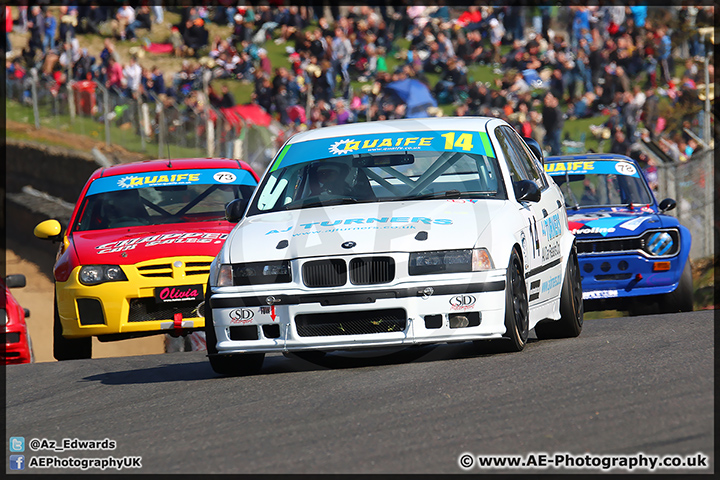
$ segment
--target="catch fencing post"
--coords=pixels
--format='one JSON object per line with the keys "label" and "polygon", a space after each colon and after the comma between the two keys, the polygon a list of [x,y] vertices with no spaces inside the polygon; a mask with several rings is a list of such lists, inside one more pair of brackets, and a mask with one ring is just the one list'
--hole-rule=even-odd
{"label": "catch fencing post", "polygon": [[40,120],[38,104],[37,91],[37,81],[38,83],[37,69],[32,67],[31,72],[32,79],[31,82],[31,88],[33,108],[34,121],[36,130],[40,128]]}
{"label": "catch fencing post", "polygon": [[715,178],[714,171],[714,154],[709,152],[705,154],[704,166],[705,168],[705,209],[705,250],[703,253],[704,257],[714,256],[715,252],[714,233],[714,205],[713,198]]}
{"label": "catch fencing post", "polygon": [[69,110],[70,115],[71,123],[74,123],[76,112],[75,108],[74,93],[73,89],[74,81],[72,75],[73,55],[72,50],[71,35],[69,30],[66,35],[66,42],[70,47],[67,53],[68,62],[67,71],[67,78],[66,83],[68,92]]}
{"label": "catch fencing post", "polygon": [[160,100],[157,104],[158,114],[158,158],[162,158],[165,140],[165,121],[164,106]]}

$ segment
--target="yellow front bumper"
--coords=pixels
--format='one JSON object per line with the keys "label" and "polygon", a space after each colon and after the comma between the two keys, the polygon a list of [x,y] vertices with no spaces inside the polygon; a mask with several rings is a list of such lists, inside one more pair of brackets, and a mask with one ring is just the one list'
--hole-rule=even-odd
{"label": "yellow front bumper", "polygon": [[[195,329],[204,327],[204,317],[198,315],[197,302],[187,301],[159,304],[155,302],[155,288],[197,285],[205,292],[212,257],[198,257],[170,257],[121,266],[128,280],[104,283],[92,286],[81,284],[78,277],[81,266],[75,268],[66,282],[56,282],[57,304],[64,337],[71,338],[138,332],[171,332],[175,327],[175,314],[182,313],[181,327]],[[78,300],[83,305],[80,309]]]}

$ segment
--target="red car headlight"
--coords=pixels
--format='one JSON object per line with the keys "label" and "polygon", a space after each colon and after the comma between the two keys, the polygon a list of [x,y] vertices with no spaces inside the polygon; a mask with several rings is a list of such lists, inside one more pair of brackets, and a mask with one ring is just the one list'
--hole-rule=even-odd
{"label": "red car headlight", "polygon": [[95,285],[107,282],[120,281],[127,281],[127,278],[122,269],[116,265],[88,265],[81,268],[79,274],[79,281],[85,285]]}

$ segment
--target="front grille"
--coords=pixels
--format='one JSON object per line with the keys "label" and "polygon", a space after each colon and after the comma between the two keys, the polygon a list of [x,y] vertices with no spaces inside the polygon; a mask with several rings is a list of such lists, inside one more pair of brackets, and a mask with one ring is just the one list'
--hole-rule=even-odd
{"label": "front grille", "polygon": [[601,274],[595,276],[595,280],[600,281],[613,281],[628,280],[634,276],[630,273],[625,273],[623,274]]}
{"label": "front grille", "polygon": [[303,337],[318,336],[333,336],[369,334],[405,331],[406,325],[406,313],[404,309],[387,309],[385,310],[327,313],[319,314],[303,314],[295,316],[295,322],[299,336]]}
{"label": "front grille", "polygon": [[100,301],[96,299],[77,299],[77,304],[80,322],[81,325],[105,325],[105,320],[103,310]]}
{"label": "front grille", "polygon": [[[172,265],[168,263],[164,264],[149,265],[137,267],[140,275],[151,278],[172,278],[173,274]],[[211,262],[207,261],[208,262],[188,262],[183,265],[185,266],[184,273],[186,276],[199,275],[208,275]]]}
{"label": "front grille", "polygon": [[306,286],[311,288],[334,287],[345,285],[347,274],[347,268],[345,260],[333,259],[321,260],[308,262],[304,264],[302,270],[303,282]]}
{"label": "front grille", "polygon": [[153,297],[143,298],[131,299],[128,320],[130,322],[139,322],[159,320],[173,320],[176,313],[181,313],[184,318],[197,318],[197,313],[198,307],[201,302],[182,302],[182,306],[170,303],[156,303]]}
{"label": "front grille", "polygon": [[355,258],[350,261],[349,268],[349,274],[351,283],[358,285],[364,285],[390,283],[394,278],[395,274],[395,264],[393,258],[389,257],[368,257],[364,258]]}
{"label": "front grille", "polygon": [[577,241],[577,250],[578,254],[590,254],[614,252],[632,251],[643,250],[643,242],[641,238],[623,238],[621,239],[607,240]]}
{"label": "front grille", "polygon": [[185,276],[200,275],[209,275],[209,269],[211,262],[209,261],[207,262],[187,262],[185,265]]}
{"label": "front grille", "polygon": [[138,267],[138,271],[142,276],[147,277],[163,277],[172,278],[172,269],[171,264],[159,264],[155,265],[150,265]]}

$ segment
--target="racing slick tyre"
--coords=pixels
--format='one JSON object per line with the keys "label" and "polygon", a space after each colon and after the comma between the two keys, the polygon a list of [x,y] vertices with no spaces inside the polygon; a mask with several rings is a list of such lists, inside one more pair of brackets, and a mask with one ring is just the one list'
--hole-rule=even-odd
{"label": "racing slick tyre", "polygon": [[83,359],[90,359],[92,355],[92,337],[88,337],[75,339],[68,339],[62,336],[62,327],[56,301],[54,299],[54,314],[53,337],[53,355],[55,359],[59,361]]}
{"label": "racing slick tyre", "polygon": [[507,269],[506,280],[506,304],[505,319],[506,333],[502,336],[507,339],[505,347],[508,351],[517,352],[523,350],[528,338],[529,313],[527,291],[520,261],[516,251],[513,249]]}
{"label": "racing slick tyre", "polygon": [[217,338],[215,333],[210,305],[210,286],[208,285],[206,290],[205,327],[206,341],[208,358],[213,371],[221,375],[234,376],[252,375],[259,372],[262,366],[265,354],[264,353],[242,354],[218,355],[217,344]]}
{"label": "racing slick tyre", "polygon": [[660,300],[660,309],[661,313],[689,312],[693,311],[693,284],[691,267],[689,259],[687,260],[677,288],[673,292],[663,295]]}
{"label": "racing slick tyre", "polygon": [[582,295],[582,290],[579,266],[575,247],[573,247],[570,257],[567,262],[565,278],[561,292],[560,307],[561,318],[556,321],[546,321],[535,326],[535,332],[538,339],[565,338],[577,337],[581,332],[583,324],[584,311]]}

